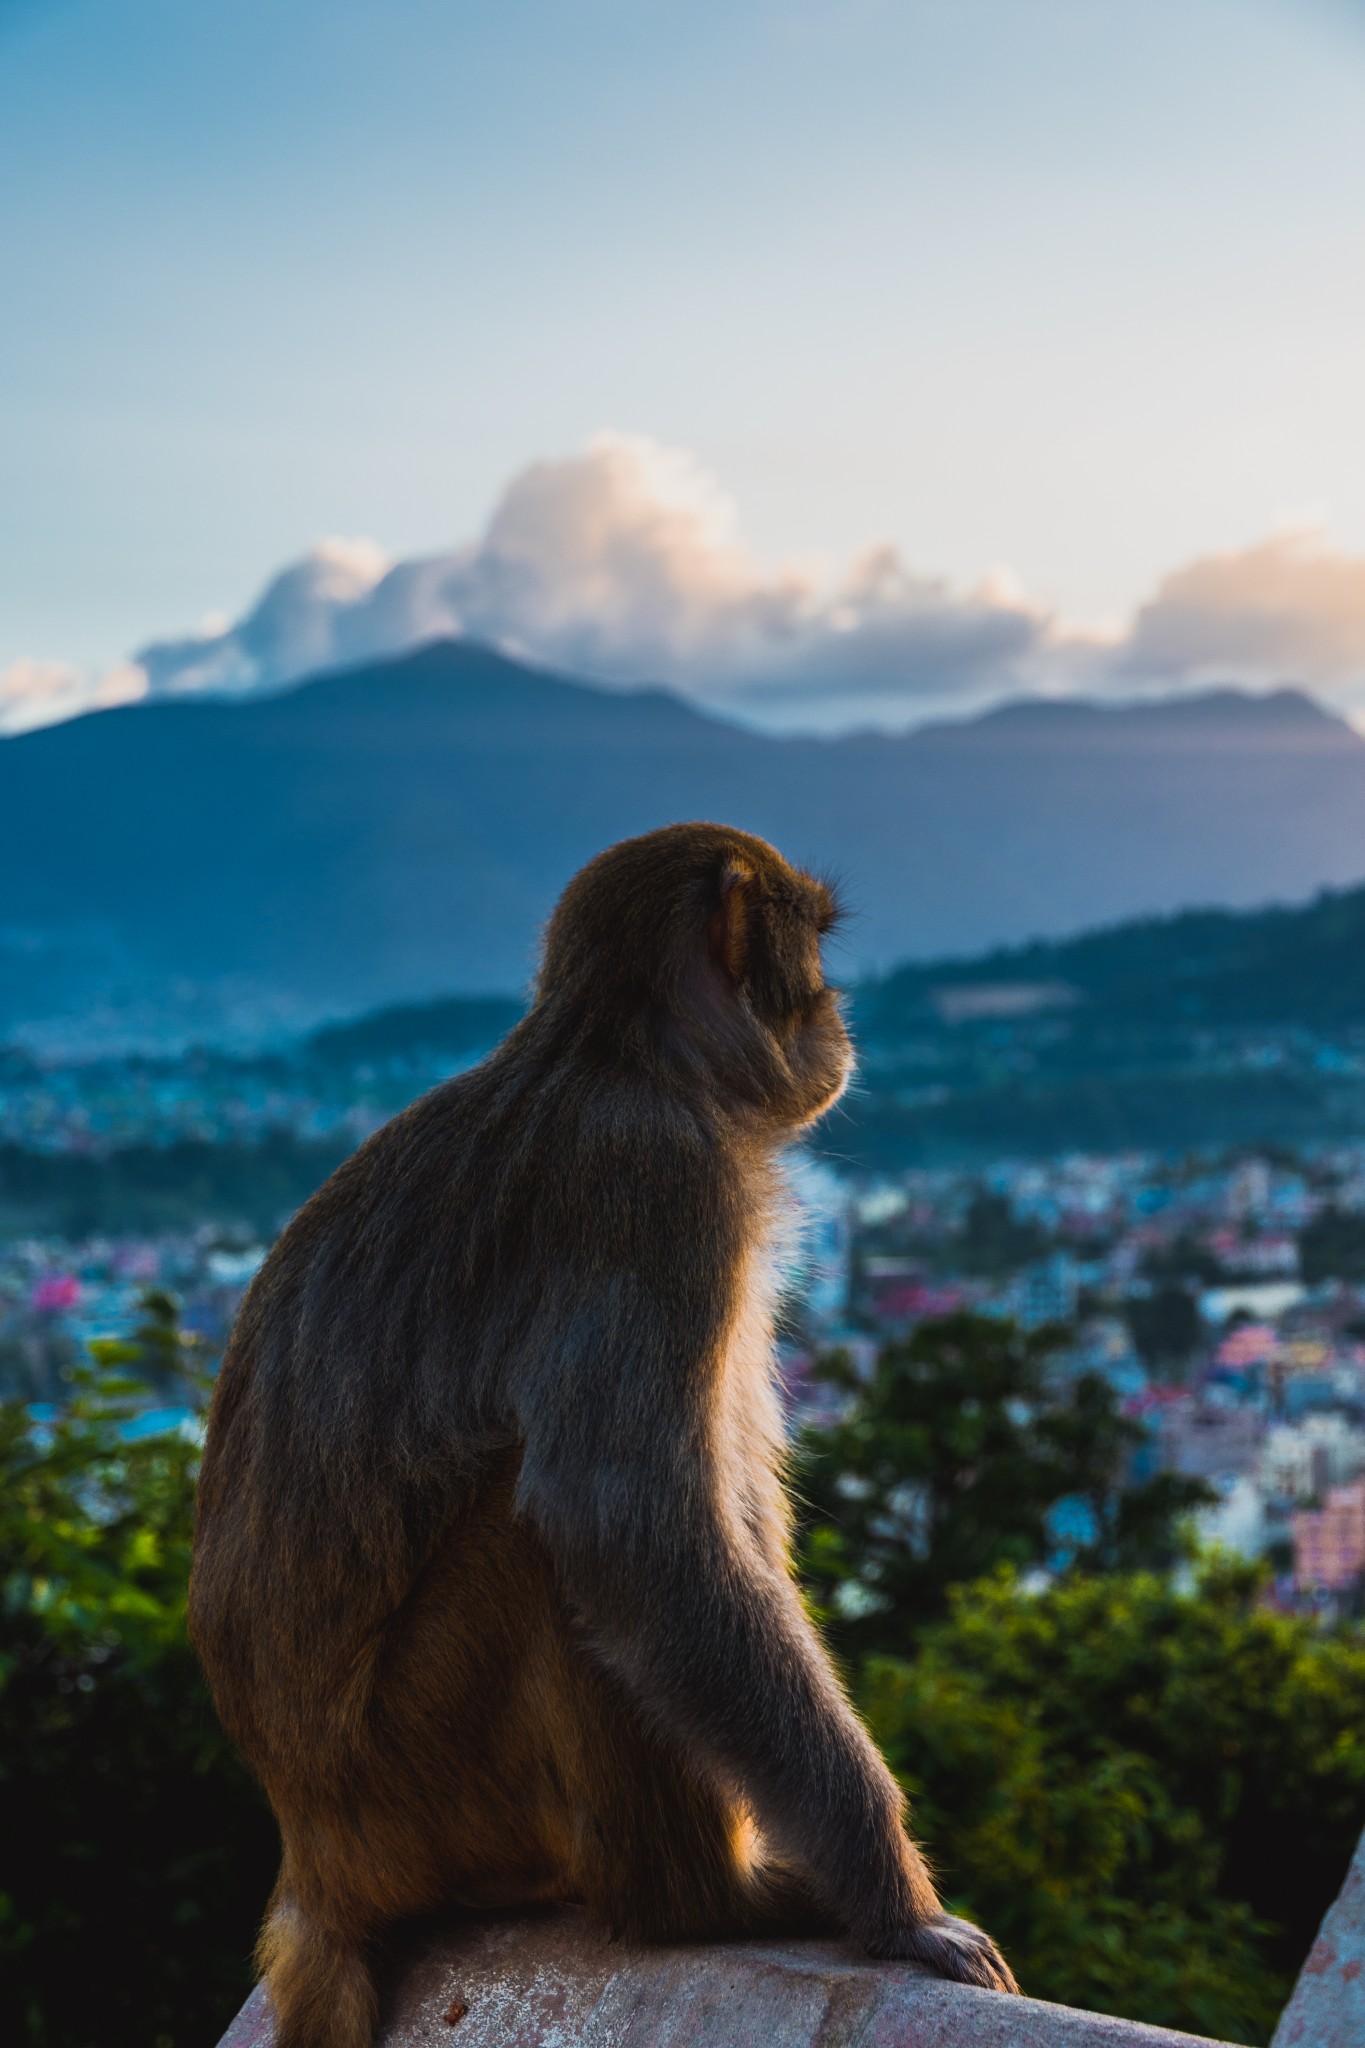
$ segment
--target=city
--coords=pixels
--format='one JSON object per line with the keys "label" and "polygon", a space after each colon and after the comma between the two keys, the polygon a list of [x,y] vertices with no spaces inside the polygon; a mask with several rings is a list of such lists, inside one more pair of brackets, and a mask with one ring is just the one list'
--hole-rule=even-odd
{"label": "city", "polygon": [[[866,1369],[880,1345],[959,1309],[1012,1320],[1025,1330],[1058,1325],[1057,1374],[1099,1374],[1144,1433],[1138,1476],[1165,1470],[1206,1481],[1217,1498],[1195,1516],[1195,1540],[1267,1562],[1267,1601],[1329,1620],[1359,1615],[1365,1595],[1365,1143],[1192,1155],[1086,1155],[852,1177],[805,1152],[794,1155],[791,1182],[802,1224],[789,1259],[782,1362],[793,1421],[824,1415],[837,1397],[812,1372],[821,1356],[840,1349]],[[9,1141],[63,1160],[99,1155],[138,1139],[156,1149],[189,1139],[212,1148],[285,1140],[325,1164],[451,1067],[434,1053],[334,1070],[207,1059],[42,1069],[30,1061],[0,1103],[0,1125]],[[77,1236],[21,1227],[0,1242],[0,1394],[53,1404],[92,1343],[128,1338],[149,1288],[175,1296],[184,1332],[215,1358],[270,1239],[260,1206],[233,1217],[230,1202],[164,1229],[101,1229]],[[188,1413],[170,1406],[148,1415],[149,1426],[183,1426]]]}

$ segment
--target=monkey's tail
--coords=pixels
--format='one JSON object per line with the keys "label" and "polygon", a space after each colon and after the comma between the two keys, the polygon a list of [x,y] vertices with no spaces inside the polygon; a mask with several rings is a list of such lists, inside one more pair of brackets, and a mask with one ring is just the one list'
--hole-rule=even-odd
{"label": "monkey's tail", "polygon": [[257,1946],[257,1963],[265,1982],[273,2013],[275,2048],[371,2048],[378,2022],[378,1997],[374,1977],[362,1946],[338,1937],[304,1911],[292,1894],[280,1891],[274,1899]]}

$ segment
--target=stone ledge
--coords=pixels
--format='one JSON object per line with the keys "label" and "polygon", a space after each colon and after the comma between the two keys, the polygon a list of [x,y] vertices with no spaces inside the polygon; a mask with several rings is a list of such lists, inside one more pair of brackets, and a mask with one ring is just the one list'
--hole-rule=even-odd
{"label": "stone ledge", "polygon": [[[717,1945],[644,1951],[606,1942],[576,1912],[560,1911],[532,1917],[492,1917],[427,1936],[417,1943],[398,1980],[382,2048],[1211,2048],[1203,2038],[1058,2006],[944,1983],[911,1967],[860,1962],[838,1945],[820,1942]],[[220,2048],[270,2048],[273,2038],[265,1999],[258,1988],[223,2038]]]}
{"label": "stone ledge", "polygon": [[1363,1834],[1339,1897],[1328,1912],[1274,2036],[1272,2048],[1360,2048],[1365,2041],[1365,1838]]}

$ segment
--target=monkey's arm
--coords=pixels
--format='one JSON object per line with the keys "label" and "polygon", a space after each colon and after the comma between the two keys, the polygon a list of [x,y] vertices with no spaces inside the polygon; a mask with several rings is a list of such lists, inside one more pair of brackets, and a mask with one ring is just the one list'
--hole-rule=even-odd
{"label": "monkey's arm", "polygon": [[770,1841],[803,1866],[814,1889],[868,1950],[920,1959],[943,1973],[994,1986],[1013,1983],[984,1936],[944,1917],[927,1870],[903,1826],[900,1792],[846,1699],[788,1575],[763,1556],[726,1491],[709,1403],[724,1335],[700,1275],[689,1275],[685,1270],[601,1274],[542,1351],[517,1400],[526,1445],[518,1501],[553,1549],[566,1594],[582,1617],[591,1643],[649,1714],[675,1733],[702,1765],[743,1790]]}

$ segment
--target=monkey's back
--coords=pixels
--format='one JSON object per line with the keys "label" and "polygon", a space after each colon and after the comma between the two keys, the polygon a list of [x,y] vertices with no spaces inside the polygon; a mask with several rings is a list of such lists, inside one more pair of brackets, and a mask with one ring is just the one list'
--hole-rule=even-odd
{"label": "monkey's back", "polygon": [[[645,1202],[677,1231],[677,1265],[726,1212],[710,1179],[706,1132],[639,1083],[544,1086],[557,1063],[524,1031],[482,1067],[434,1091],[381,1130],[324,1184],[279,1238],[243,1304],[215,1388],[202,1471],[190,1622],[223,1722],[265,1785],[285,1837],[285,1887],[374,1922],[449,1901],[507,1903],[597,1894],[606,1880],[583,1872],[615,1848],[595,1817],[619,1805],[654,1811],[663,1781],[680,1827],[699,1827],[727,1872],[731,1822],[585,1649],[563,1602],[547,1544],[515,1504],[523,1447],[508,1392],[519,1359],[546,1359],[572,1306],[611,1292]],[[731,1447],[752,1444],[760,1477],[735,1483],[738,1506],[781,1549],[780,1513],[773,1502],[764,1390],[735,1413]],[[624,1926],[643,1908],[635,1873],[611,1880],[609,1918]]]}
{"label": "monkey's back", "polygon": [[514,1162],[545,1110],[515,1059],[491,1063],[440,1087],[380,1130],[333,1174],[283,1231],[243,1303],[214,1388],[201,1477],[190,1612],[192,1632],[226,1724],[257,1769],[268,1774],[273,1757],[334,1734],[365,1709],[387,1630],[439,1545],[455,1542],[462,1518],[486,1518],[493,1500],[510,1522],[508,1472],[516,1467],[515,1427],[495,1392],[501,1360],[516,1338],[531,1223]]}
{"label": "monkey's back", "polygon": [[[190,1609],[191,1630],[227,1728],[267,1783],[302,1756],[344,1764],[402,1646],[401,1618],[429,1569],[439,1569],[452,1615],[472,1598],[477,1574],[459,1566],[465,1529],[480,1529],[482,1575],[493,1523],[510,1564],[503,1613],[529,1628],[515,1594],[554,1604],[553,1574],[533,1532],[514,1517],[513,1493],[521,1445],[507,1391],[518,1357],[545,1355],[569,1293],[590,1294],[640,1210],[630,1162],[647,1158],[654,1205],[676,1216],[685,1259],[688,1211],[721,1212],[707,1178],[706,1136],[638,1081],[563,1086],[565,1064],[541,1019],[526,1021],[485,1064],[434,1090],[382,1128],[332,1175],[283,1231],[244,1301],[225,1355],[211,1407],[201,1479]],[[446,1707],[455,1676],[474,1690],[494,1682],[472,1654],[445,1665]],[[583,1203],[583,1183],[600,1190],[596,1204]]]}

